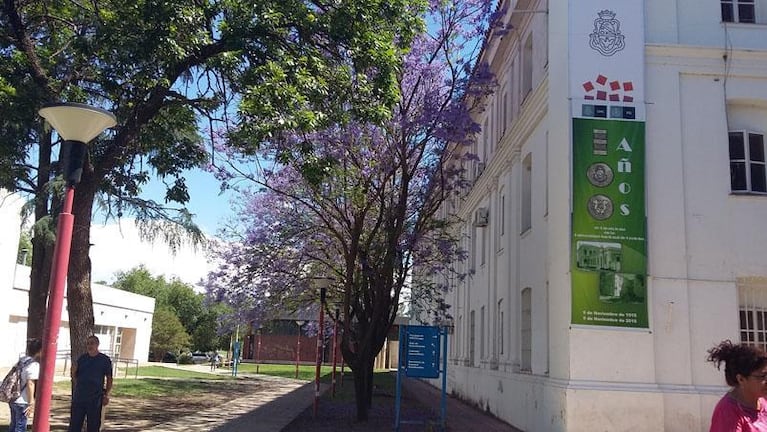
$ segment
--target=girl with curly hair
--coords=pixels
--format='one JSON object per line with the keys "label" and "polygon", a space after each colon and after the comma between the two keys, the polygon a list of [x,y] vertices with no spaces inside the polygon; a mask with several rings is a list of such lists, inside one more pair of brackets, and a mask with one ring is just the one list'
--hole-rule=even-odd
{"label": "girl with curly hair", "polygon": [[730,340],[726,340],[709,350],[707,360],[713,362],[719,370],[721,363],[725,364],[725,377],[727,384],[733,388],[719,400],[715,408],[712,417],[710,432],[767,432],[767,373],[767,354],[760,349],[744,344],[733,344]]}

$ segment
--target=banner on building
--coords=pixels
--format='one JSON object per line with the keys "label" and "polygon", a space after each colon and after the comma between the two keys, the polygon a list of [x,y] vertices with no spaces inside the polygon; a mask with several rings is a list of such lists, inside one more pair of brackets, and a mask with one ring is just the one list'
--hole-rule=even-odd
{"label": "banner on building", "polygon": [[571,252],[572,324],[643,328],[648,328],[646,232],[644,164],[645,159],[644,60],[643,0],[570,0],[570,95],[572,115],[573,195]]}

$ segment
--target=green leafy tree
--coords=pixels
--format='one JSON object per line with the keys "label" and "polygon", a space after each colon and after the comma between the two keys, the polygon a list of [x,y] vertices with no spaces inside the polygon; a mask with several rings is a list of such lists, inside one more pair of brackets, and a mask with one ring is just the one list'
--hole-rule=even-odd
{"label": "green leafy tree", "polygon": [[[55,225],[61,187],[56,181],[56,140],[36,115],[42,104],[64,100],[92,104],[116,113],[118,126],[91,143],[74,201],[75,223],[68,274],[69,324],[73,358],[85,351],[85,341],[94,324],[90,286],[89,235],[94,205],[99,204],[109,216],[133,215],[147,235],[159,235],[176,247],[182,238],[172,226],[182,226],[195,242],[203,240],[188,211],[168,204],[182,205],[190,199],[183,172],[206,162],[202,129],[215,130],[214,124],[236,119],[243,125],[225,139],[257,143],[274,138],[281,129],[310,130],[358,116],[375,119],[388,116],[398,93],[396,80],[402,51],[420,24],[417,12],[422,0],[341,0],[327,3],[307,0],[266,0],[255,2],[232,0],[96,0],[88,2],[54,2],[7,0],[0,7],[0,92],[0,186],[30,194],[34,200],[35,230],[30,294],[28,336],[41,337],[45,313]],[[168,185],[164,204],[141,198],[142,188],[155,175]]]}
{"label": "green leafy tree", "polygon": [[174,312],[168,308],[160,306],[156,308],[153,318],[152,327],[152,335],[150,341],[150,350],[153,354],[155,359],[159,361],[163,358],[166,352],[172,352],[177,354],[189,348],[190,341],[190,337]]}
{"label": "green leafy tree", "polygon": [[195,292],[193,287],[175,278],[168,282],[163,276],[154,276],[143,266],[139,266],[126,272],[118,272],[113,286],[119,289],[155,298],[156,302],[156,312],[161,309],[172,312],[183,326],[186,333],[191,336],[191,348],[195,350],[206,351],[210,350],[217,346],[218,314],[216,306],[207,307],[203,302],[205,296]]}
{"label": "green leafy tree", "polygon": [[192,345],[195,350],[206,352],[215,350],[220,348],[218,332],[218,314],[214,311],[209,309],[201,316],[193,333],[192,334]]}
{"label": "green leafy tree", "polygon": [[17,257],[17,264],[27,265],[27,263],[31,261],[32,247],[31,235],[27,232],[22,232],[20,236]]}

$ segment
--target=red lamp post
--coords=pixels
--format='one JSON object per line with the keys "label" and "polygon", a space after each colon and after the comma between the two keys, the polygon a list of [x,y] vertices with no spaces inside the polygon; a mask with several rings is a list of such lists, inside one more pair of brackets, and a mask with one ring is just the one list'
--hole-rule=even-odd
{"label": "red lamp post", "polygon": [[298,332],[296,348],[296,360],[295,375],[295,379],[298,379],[299,373],[300,354],[301,330],[301,326],[303,325],[304,321],[297,320],[296,323],[298,327]]}
{"label": "red lamp post", "polygon": [[105,130],[116,125],[116,117],[107,111],[86,105],[73,103],[59,103],[44,106],[39,113],[57,132],[63,142],[60,151],[60,158],[63,162],[63,172],[66,183],[66,189],[63,207],[59,217],[49,288],[49,297],[44,326],[40,376],[38,382],[33,428],[33,432],[48,432],[50,428],[50,413],[53,380],[55,369],[58,337],[61,321],[65,285],[67,276],[74,219],[72,212],[75,186],[80,182],[86,151],[86,144]]}
{"label": "red lamp post", "polygon": [[339,321],[339,309],[335,307],[335,317],[333,334],[332,347],[333,351],[332,356],[332,397],[335,397],[336,387],[336,383],[337,345],[338,319]]}
{"label": "red lamp post", "polygon": [[313,408],[313,414],[316,419],[318,410],[320,391],[320,375],[321,371],[324,334],[324,308],[325,304],[327,287],[330,285],[331,280],[327,278],[316,278],[316,284],[320,289],[319,323],[318,337],[317,342],[316,366],[315,373],[315,394]]}
{"label": "red lamp post", "polygon": [[256,373],[258,374],[259,373],[260,361],[261,341],[261,337],[262,331],[260,327],[257,331],[257,340],[256,361]]}

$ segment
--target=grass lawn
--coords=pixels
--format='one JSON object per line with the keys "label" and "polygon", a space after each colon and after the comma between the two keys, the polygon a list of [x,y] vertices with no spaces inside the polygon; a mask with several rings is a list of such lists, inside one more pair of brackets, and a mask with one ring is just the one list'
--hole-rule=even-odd
{"label": "grass lawn", "polygon": [[[238,365],[238,373],[247,373],[252,374],[257,373],[267,375],[288,378],[295,378],[295,364],[291,365],[287,364],[262,364],[258,365],[251,363],[242,363]],[[299,365],[298,380],[312,381],[315,379],[316,367],[313,365]],[[323,381],[327,380],[332,371],[332,366],[322,366],[320,374]],[[340,368],[337,366],[337,374],[340,373]],[[346,374],[350,373],[347,367]]]}

